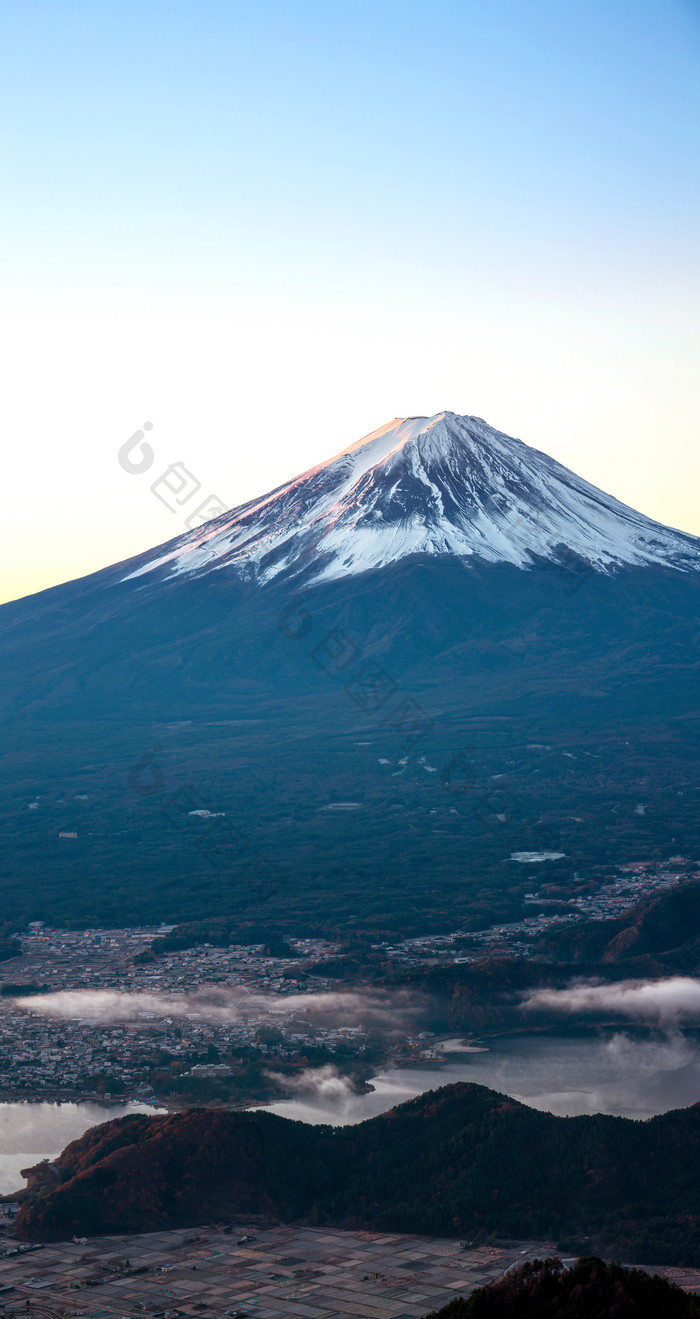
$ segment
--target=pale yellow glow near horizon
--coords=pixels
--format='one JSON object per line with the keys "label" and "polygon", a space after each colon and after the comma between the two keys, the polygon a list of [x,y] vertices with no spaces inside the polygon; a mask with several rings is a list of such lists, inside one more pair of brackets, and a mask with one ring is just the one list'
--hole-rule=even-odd
{"label": "pale yellow glow near horizon", "polygon": [[[505,315],[504,293],[472,285],[462,301],[431,325],[429,296],[420,306],[398,294],[392,306],[367,318],[348,298],[342,306],[317,305],[300,313],[252,304],[234,314],[215,306],[174,309],[40,306],[10,309],[2,323],[2,349],[8,383],[2,405],[6,444],[0,597],[3,602],[79,577],[164,542],[185,531],[183,516],[169,512],[150,491],[150,483],[170,462],[183,461],[201,483],[201,496],[214,492],[230,508],[266,492],[297,473],[332,456],[397,415],[430,415],[443,410],[473,414],[551,455],[605,491],[661,522],[700,536],[700,396],[697,385],[700,338],[691,313],[693,297],[679,298],[669,319],[668,290],[657,294],[673,331],[660,335],[658,309],[646,298],[643,317],[633,295],[603,304],[574,289],[566,324],[543,296],[510,287]],[[117,463],[118,448],[148,418],[156,460],[150,475],[129,475]]]}

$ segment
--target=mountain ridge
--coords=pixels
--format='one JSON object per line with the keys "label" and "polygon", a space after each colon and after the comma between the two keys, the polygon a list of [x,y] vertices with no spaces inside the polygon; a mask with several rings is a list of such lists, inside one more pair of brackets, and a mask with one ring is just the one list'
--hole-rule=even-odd
{"label": "mountain ridge", "polygon": [[56,1174],[40,1163],[18,1218],[18,1234],[28,1240],[52,1240],[90,1233],[149,1231],[216,1220],[254,1217],[444,1236],[552,1238],[565,1234],[588,1235],[605,1246],[623,1250],[627,1259],[692,1264],[699,1260],[700,1186],[694,1172],[700,1143],[700,1104],[642,1121],[600,1114],[563,1118],[531,1108],[506,1095],[469,1082],[444,1086],[352,1127],[313,1126],[263,1111],[190,1110],[165,1116],[130,1115],[93,1128],[68,1146],[56,1162]]}

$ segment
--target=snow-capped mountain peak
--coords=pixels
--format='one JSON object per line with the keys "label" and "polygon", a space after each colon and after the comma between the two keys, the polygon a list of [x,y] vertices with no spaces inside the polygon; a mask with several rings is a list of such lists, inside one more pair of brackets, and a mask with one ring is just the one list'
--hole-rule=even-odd
{"label": "snow-capped mountain peak", "polygon": [[397,418],[329,459],[262,497],[227,512],[145,557],[130,579],[163,568],[168,576],[199,574],[227,568],[247,580],[264,583],[283,574],[319,581],[365,572],[419,553],[512,564],[527,570],[538,560],[576,557],[599,572],[609,572],[625,564],[659,564],[687,571],[700,570],[700,539],[658,524],[594,487],[546,455],[490,427],[482,419],[443,412],[431,417]]}

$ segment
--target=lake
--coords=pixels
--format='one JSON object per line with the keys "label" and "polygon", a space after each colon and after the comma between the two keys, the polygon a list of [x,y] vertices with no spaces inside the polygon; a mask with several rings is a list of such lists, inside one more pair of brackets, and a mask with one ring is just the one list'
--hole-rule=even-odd
{"label": "lake", "polygon": [[309,1085],[294,1098],[269,1105],[271,1112],[313,1123],[351,1124],[366,1119],[430,1089],[453,1082],[473,1081],[510,1095],[531,1106],[563,1116],[601,1112],[643,1119],[679,1107],[686,1107],[700,1100],[700,1042],[695,1035],[673,1034],[661,1037],[616,1030],[588,1036],[517,1035],[491,1040],[483,1051],[464,1051],[456,1040],[446,1052],[444,1065],[380,1070],[372,1079],[373,1092],[356,1096],[341,1079],[333,1076],[308,1077]]}
{"label": "lake", "polygon": [[123,1105],[104,1105],[94,1102],[73,1103],[20,1102],[0,1104],[0,1194],[11,1194],[27,1184],[20,1174],[20,1169],[34,1165],[44,1158],[55,1158],[72,1141],[96,1124],[131,1113],[153,1113],[157,1111],[153,1106],[139,1103]]}

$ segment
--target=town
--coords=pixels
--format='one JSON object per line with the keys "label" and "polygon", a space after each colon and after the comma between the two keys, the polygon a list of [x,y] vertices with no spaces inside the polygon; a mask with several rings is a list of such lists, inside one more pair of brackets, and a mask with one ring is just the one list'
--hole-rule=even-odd
{"label": "town", "polygon": [[[78,930],[53,929],[34,921],[20,939],[23,956],[0,964],[0,1098],[83,1099],[96,1096],[108,1103],[161,1100],[174,1107],[193,1101],[244,1103],[284,1092],[284,1076],[304,1066],[332,1063],[362,1085],[377,1060],[402,1063],[435,1059],[435,1038],[408,1014],[402,1029],[377,1019],[359,1020],[357,1010],[323,1012],[326,995],[348,987],[338,977],[341,946],[322,939],[290,939],[274,951],[262,945],[200,946],[154,954],[151,947],[174,927]],[[617,916],[651,894],[673,887],[688,874],[688,862],[675,856],[662,866],[636,861],[623,866],[612,882],[563,904],[544,881],[524,898],[537,914],[468,934],[461,930],[371,945],[373,954],[387,969],[464,963],[488,956],[529,957],[544,933],[575,922]],[[324,974],[325,963],[334,964],[334,977]]]}

